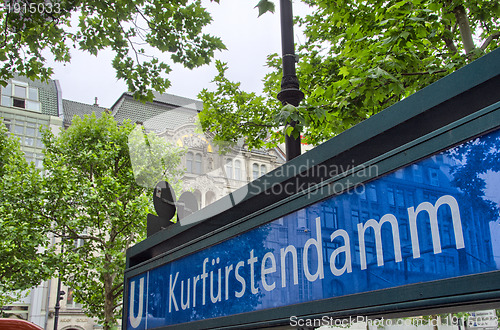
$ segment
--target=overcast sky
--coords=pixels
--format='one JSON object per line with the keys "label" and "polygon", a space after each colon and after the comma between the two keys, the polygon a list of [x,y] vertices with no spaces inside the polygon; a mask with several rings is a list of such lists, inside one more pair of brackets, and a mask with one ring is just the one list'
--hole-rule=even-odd
{"label": "overcast sky", "polygon": [[[221,38],[229,50],[216,53],[216,58],[228,63],[229,67],[228,76],[230,80],[241,81],[243,90],[260,92],[262,88],[262,79],[267,71],[265,65],[267,55],[273,53],[281,54],[281,41],[279,21],[279,5],[274,14],[268,13],[258,18],[258,10],[254,7],[258,0],[221,0],[219,4],[205,1],[207,7],[213,18],[212,24],[205,31]],[[71,63],[63,65],[49,61],[54,70],[53,79],[59,80],[62,90],[63,98],[93,105],[96,96],[100,106],[111,107],[121,94],[127,90],[125,83],[116,79],[114,70],[111,65],[113,54],[109,52],[102,52],[96,57],[79,51],[73,50]],[[213,64],[192,70],[186,69],[179,65],[172,65],[173,70],[169,75],[172,85],[166,92],[190,98],[196,98],[197,94],[204,88],[213,88],[214,84],[210,83],[213,78],[217,73]],[[294,14],[306,13],[309,9],[301,3],[294,1]],[[296,27],[295,43],[303,42],[303,38]],[[165,59],[169,58],[169,54],[165,54]]]}

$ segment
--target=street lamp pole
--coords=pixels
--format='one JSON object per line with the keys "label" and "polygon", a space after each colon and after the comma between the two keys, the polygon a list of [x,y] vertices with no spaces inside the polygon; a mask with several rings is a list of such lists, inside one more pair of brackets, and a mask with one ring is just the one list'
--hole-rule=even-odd
{"label": "street lamp pole", "polygon": [[57,287],[57,292],[56,303],[54,309],[55,310],[54,315],[54,330],[58,330],[58,326],[60,307],[60,301],[64,298],[62,297],[65,293],[65,292],[61,290],[61,278],[59,275]]}
{"label": "street lamp pole", "polygon": [[[291,105],[297,107],[304,97],[304,93],[299,90],[299,82],[296,73],[295,64],[297,60],[294,49],[293,23],[292,0],[280,0],[280,14],[281,26],[282,48],[282,59],[283,77],[281,83],[281,90],[277,96],[278,100],[284,105],[290,104]],[[286,160],[288,161],[300,155],[301,153],[301,144],[300,135],[297,139],[292,136],[285,135]],[[295,126],[296,122],[292,121],[287,123],[288,126]]]}
{"label": "street lamp pole", "polygon": [[[58,330],[59,315],[60,309],[60,302],[63,298],[63,296],[65,292],[61,290],[61,285],[62,283],[60,271],[59,269],[59,275],[57,285],[57,292],[56,301],[54,309],[55,310],[54,315],[54,325],[53,330]],[[64,249],[63,245],[61,248],[61,252],[59,253],[63,254]],[[64,231],[61,240],[64,241]]]}

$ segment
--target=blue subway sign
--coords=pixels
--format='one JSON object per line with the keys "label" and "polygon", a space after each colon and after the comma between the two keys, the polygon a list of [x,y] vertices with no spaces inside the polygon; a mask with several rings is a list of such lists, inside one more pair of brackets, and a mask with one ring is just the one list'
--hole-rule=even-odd
{"label": "blue subway sign", "polygon": [[496,130],[367,182],[342,193],[327,198],[221,242],[127,279],[126,329],[149,329],[267,309],[402,286],[500,270],[500,225],[498,221],[500,196],[500,165],[497,158],[500,146],[500,130]]}

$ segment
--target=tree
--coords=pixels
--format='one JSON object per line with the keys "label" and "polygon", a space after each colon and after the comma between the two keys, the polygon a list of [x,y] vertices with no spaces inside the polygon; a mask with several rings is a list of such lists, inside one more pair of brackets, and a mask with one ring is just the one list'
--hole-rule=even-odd
{"label": "tree", "polygon": [[481,0],[464,1],[458,0],[419,0],[359,1],[303,0],[315,10],[311,15],[295,19],[304,29],[307,41],[298,47],[299,62],[297,66],[297,74],[305,97],[300,107],[282,106],[276,99],[281,77],[281,59],[277,54],[269,55],[267,65],[274,70],[264,78],[264,96],[242,91],[238,83],[229,81],[224,75],[228,68],[222,63],[217,64],[219,73],[214,80],[218,89],[214,92],[202,91],[199,96],[204,103],[204,110],[199,117],[203,128],[214,133],[216,140],[234,142],[244,136],[249,147],[273,146],[284,140],[284,126],[290,120],[297,122],[295,129],[288,127],[286,134],[302,135],[307,143],[318,144],[330,138],[450,73],[499,46],[500,30],[500,5],[497,1]]}
{"label": "tree", "polygon": [[[45,64],[45,54],[50,53],[56,61],[70,62],[70,47],[96,55],[103,49],[110,49],[116,54],[112,64],[116,71],[117,78],[125,80],[130,91],[139,99],[152,101],[152,89],[162,93],[170,84],[169,80],[162,75],[171,71],[169,64],[151,55],[151,49],[164,53],[171,53],[170,59],[191,69],[210,62],[216,50],[226,49],[220,39],[202,32],[203,27],[210,23],[211,17],[202,5],[200,0],[194,1],[125,0],[113,1],[73,1],[57,0],[48,2],[43,0],[29,1],[10,0],[5,2],[5,8],[0,10],[0,60],[3,64],[0,68],[0,84],[4,85],[15,73],[26,76],[33,80],[50,78],[53,70]],[[72,26],[73,21],[77,21],[77,26]]]}
{"label": "tree", "polygon": [[50,240],[45,226],[46,222],[44,218],[39,217],[38,213],[41,178],[32,163],[28,164],[24,157],[17,140],[9,136],[5,125],[0,120],[0,237],[3,237],[0,241],[0,307],[14,300],[24,294],[19,290],[26,290],[36,286],[42,281],[49,278],[53,273],[56,258],[53,250],[49,248]]}
{"label": "tree", "polygon": [[[136,126],[128,122],[118,125],[110,114],[104,113],[100,119],[95,116],[75,117],[71,126],[56,137],[48,130],[43,131],[43,142],[45,146],[44,168],[47,172],[43,184],[44,216],[52,221],[51,231],[60,239],[57,244],[62,252],[63,262],[60,266],[59,273],[66,285],[74,289],[75,300],[81,303],[88,316],[98,317],[105,329],[110,329],[121,316],[121,309],[126,249],[138,241],[145,238],[147,213],[151,212],[151,200],[152,190],[138,185],[135,180],[128,148],[128,138]],[[163,169],[167,177],[175,173],[180,161],[177,150],[171,146],[169,155],[173,160]],[[153,135],[149,135],[148,140],[152,143],[156,141]]]}
{"label": "tree", "polygon": [[[478,138],[456,147],[449,153],[455,160],[456,164],[450,169],[453,176],[452,184],[460,190],[461,205],[464,205],[464,213],[469,214],[471,209],[477,210],[481,210],[481,219],[484,226],[488,226],[490,221],[494,221],[498,219],[499,212],[498,201],[489,200],[486,196],[487,181],[485,177],[492,173],[496,173],[500,172],[500,156],[498,148],[500,144],[500,132],[496,131],[484,135]],[[470,225],[466,222],[465,226]],[[472,218],[473,214],[468,216]]]}

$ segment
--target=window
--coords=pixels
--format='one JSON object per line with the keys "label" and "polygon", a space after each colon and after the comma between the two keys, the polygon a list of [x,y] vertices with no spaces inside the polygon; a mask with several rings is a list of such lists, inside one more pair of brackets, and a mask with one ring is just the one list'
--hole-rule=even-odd
{"label": "window", "polygon": [[393,188],[389,188],[387,189],[388,197],[388,201],[389,205],[394,206],[395,206],[395,199],[394,190]]}
{"label": "window", "polygon": [[399,189],[397,189],[396,192],[396,205],[399,207],[404,207],[405,205],[404,197],[404,193],[403,190]]}
{"label": "window", "polygon": [[301,210],[297,211],[298,224],[297,225],[298,228],[307,228],[307,219],[306,210],[302,209],[304,210]]}
{"label": "window", "polygon": [[194,173],[199,174],[203,173],[202,172],[202,158],[201,154],[196,154],[195,157],[194,169]]}
{"label": "window", "polygon": [[370,219],[370,216],[368,212],[364,211],[362,211],[361,214],[361,222],[364,223]]}
{"label": "window", "polygon": [[256,180],[259,176],[259,165],[255,163],[252,166],[252,170],[253,180]]}
{"label": "window", "polygon": [[439,184],[438,171],[435,169],[429,169],[430,183],[433,186],[439,186]]}
{"label": "window", "polygon": [[27,161],[34,162],[36,168],[43,169],[43,149],[44,147],[41,138],[41,134],[39,127],[48,125],[48,120],[38,119],[23,115],[19,115],[0,111],[0,117],[3,117],[3,120],[12,135],[18,138]]}
{"label": "window", "polygon": [[229,159],[226,159],[226,167],[225,165],[226,174],[227,178],[232,179],[233,177],[233,160],[231,158],[227,158]]}
{"label": "window", "polygon": [[2,96],[1,101],[1,105],[9,107],[14,107],[26,109],[38,112],[42,111],[41,110],[41,105],[39,101],[39,93],[38,89],[34,87],[30,87],[27,83],[23,82],[16,81],[12,81],[12,83],[7,85],[6,87],[2,87],[1,92]]}
{"label": "window", "polygon": [[66,307],[69,308],[81,308],[81,304],[74,301],[74,289],[72,288],[68,288],[67,296],[66,301]]}
{"label": "window", "polygon": [[361,201],[366,201],[367,197],[366,194],[366,190],[364,186],[363,185],[363,190],[359,193],[358,194]]}
{"label": "window", "polygon": [[35,144],[36,128],[36,124],[32,123],[27,123],[27,125],[25,133],[25,139],[24,144],[27,146],[34,146]]}
{"label": "window", "polygon": [[415,195],[413,191],[407,191],[407,204],[408,206],[412,206],[416,203],[414,201],[415,199]]}
{"label": "window", "polygon": [[43,167],[43,159],[41,158],[36,158],[35,161],[35,167],[39,169],[42,169]]}
{"label": "window", "polygon": [[42,135],[40,131],[41,130],[37,130],[36,139],[36,147],[40,148],[44,148],[44,145],[42,141]]}
{"label": "window", "polygon": [[14,91],[13,96],[16,97],[26,99],[27,95],[27,86],[22,86],[15,84],[17,85],[13,85],[14,89]]}
{"label": "window", "polygon": [[401,222],[399,226],[400,236],[402,240],[407,241],[409,238],[409,229],[408,220],[403,218],[401,218]]}
{"label": "window", "polygon": [[351,210],[351,219],[353,224],[356,224],[360,222],[360,218],[359,211],[357,210]]}
{"label": "window", "polygon": [[188,152],[186,155],[186,169],[187,173],[193,173],[193,156],[194,156],[192,152]]}
{"label": "window", "polygon": [[375,185],[369,185],[367,192],[368,198],[370,202],[377,202],[377,193]]}
{"label": "window", "polygon": [[6,88],[2,86],[1,91],[2,98],[1,99],[1,105],[9,107],[12,107],[11,90],[11,84],[7,84]]}
{"label": "window", "polygon": [[266,165],[260,165],[256,163],[253,163],[252,168],[252,174],[253,180],[254,180],[263,175],[267,173],[267,169]]}
{"label": "window", "polygon": [[27,162],[33,162],[34,160],[34,154],[30,152],[25,152],[25,157]]}
{"label": "window", "polygon": [[240,160],[235,160],[234,163],[234,170],[235,174],[234,178],[237,180],[241,180],[242,175],[241,170],[241,164]]}
{"label": "window", "polygon": [[412,165],[414,180],[414,181],[418,183],[422,183],[423,181],[422,173],[420,168],[419,165],[415,164],[413,165]]}
{"label": "window", "polygon": [[24,133],[24,126],[20,124],[16,124],[15,126],[14,124],[14,128],[13,133],[17,135],[23,135]]}
{"label": "window", "polygon": [[[325,264],[329,264],[330,262],[330,258],[333,252],[341,246],[342,239],[337,240],[336,238],[334,242],[323,242],[323,263]],[[345,253],[341,253],[336,256],[334,263],[335,261],[335,266],[339,269],[344,265],[345,261]]]}
{"label": "window", "polygon": [[193,154],[192,152],[188,152],[186,155],[186,169],[187,173],[201,174],[202,170],[202,158],[201,154]]}
{"label": "window", "polygon": [[335,207],[324,206],[323,209],[322,226],[326,228],[333,229],[337,229],[338,227],[338,209],[339,208]]}
{"label": "window", "polygon": [[265,165],[261,165],[260,168],[260,175],[262,176],[267,173],[267,169]]}
{"label": "window", "polygon": [[1,121],[2,119],[5,126],[7,129],[7,131],[10,131],[11,129],[11,121],[10,119],[0,118]]}

